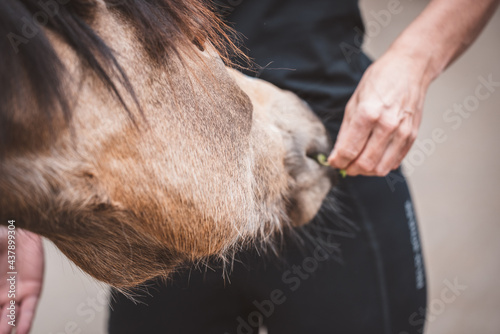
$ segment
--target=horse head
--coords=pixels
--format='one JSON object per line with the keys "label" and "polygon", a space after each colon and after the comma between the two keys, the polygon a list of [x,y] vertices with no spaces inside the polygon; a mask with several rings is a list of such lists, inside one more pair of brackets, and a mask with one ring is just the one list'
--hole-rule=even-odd
{"label": "horse head", "polygon": [[[180,266],[213,257],[224,260],[246,245],[273,242],[273,236],[290,227],[304,224],[313,218],[331,185],[329,168],[319,164],[313,157],[319,153],[327,154],[331,148],[325,129],[306,104],[296,96],[261,80],[249,78],[226,66],[216,48],[221,45],[219,22],[199,1],[137,1],[131,2],[105,0],[6,0],[1,6],[9,6],[10,12],[2,9],[3,33],[9,36],[9,45],[1,49],[7,60],[0,69],[3,78],[1,94],[0,199],[1,225],[14,218],[18,226],[46,237],[83,270],[98,279],[117,287],[132,286],[159,275],[166,276]],[[36,20],[44,15],[48,18],[45,25]],[[38,33],[25,36],[30,29]]]}

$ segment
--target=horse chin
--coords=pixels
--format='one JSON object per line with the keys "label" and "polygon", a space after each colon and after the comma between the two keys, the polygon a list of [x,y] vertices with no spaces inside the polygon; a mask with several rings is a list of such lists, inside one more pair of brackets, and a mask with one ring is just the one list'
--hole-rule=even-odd
{"label": "horse chin", "polygon": [[287,201],[288,203],[287,210],[292,226],[297,227],[305,225],[312,221],[317,214],[319,212],[323,202],[331,188],[336,184],[332,169],[325,168],[318,174],[302,175],[314,179],[309,182],[309,186],[304,187],[296,191],[294,198]]}

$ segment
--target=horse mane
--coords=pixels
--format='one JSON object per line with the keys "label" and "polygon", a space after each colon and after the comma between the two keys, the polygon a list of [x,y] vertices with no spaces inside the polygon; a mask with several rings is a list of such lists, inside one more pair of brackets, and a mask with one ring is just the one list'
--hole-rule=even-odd
{"label": "horse mane", "polygon": [[[46,32],[34,20],[38,20],[48,30],[55,33],[75,51],[85,67],[96,75],[119,101],[133,120],[133,116],[111,77],[118,78],[118,82],[124,87],[140,111],[141,109],[133,89],[123,69],[118,62],[112,51],[91,27],[93,18],[98,8],[98,0],[0,0],[0,52],[2,59],[0,63],[0,154],[7,147],[16,145],[12,138],[16,138],[15,133],[23,129],[18,120],[28,118],[45,119],[48,123],[56,117],[62,116],[67,123],[71,117],[71,107],[63,82],[65,67],[50,42]],[[193,44],[200,48],[207,42],[213,45],[226,62],[232,54],[242,55],[231,41],[232,35],[205,0],[103,0],[107,8],[125,18],[135,29],[138,39],[153,62],[164,63],[184,45]],[[58,5],[58,13],[54,15],[42,15],[50,10],[50,3]]]}

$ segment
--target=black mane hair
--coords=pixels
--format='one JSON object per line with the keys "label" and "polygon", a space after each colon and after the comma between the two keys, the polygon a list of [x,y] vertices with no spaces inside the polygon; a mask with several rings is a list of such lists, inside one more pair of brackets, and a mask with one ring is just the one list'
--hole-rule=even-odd
{"label": "black mane hair", "polygon": [[[0,112],[0,153],[7,147],[15,147],[16,143],[11,142],[15,132],[20,128],[19,119],[35,116],[46,120],[48,124],[57,116],[62,115],[67,123],[71,117],[71,109],[62,79],[65,74],[65,69],[46,35],[45,29],[53,31],[75,50],[85,67],[96,74],[118,100],[133,119],[130,109],[124,101],[111,77],[116,77],[133,99],[137,107],[141,110],[133,89],[121,66],[117,61],[112,51],[94,31],[91,26],[93,17],[98,7],[97,0],[0,0],[0,7]],[[160,63],[167,61],[182,43],[193,43],[199,47],[207,41],[216,47],[225,61],[229,59],[228,49],[238,53],[224,25],[204,0],[104,0],[108,9],[118,12],[132,24],[151,60]],[[38,106],[33,110],[29,107],[34,105]]]}

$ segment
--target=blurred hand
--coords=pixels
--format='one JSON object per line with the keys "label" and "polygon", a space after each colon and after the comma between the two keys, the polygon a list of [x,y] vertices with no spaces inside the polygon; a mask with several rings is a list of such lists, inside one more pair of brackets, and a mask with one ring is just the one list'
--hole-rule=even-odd
{"label": "blurred hand", "polygon": [[344,118],[335,147],[328,160],[329,164],[338,169],[345,169],[347,174],[353,176],[358,174],[384,176],[399,166],[415,140],[421,120],[424,100],[427,89],[431,81],[422,69],[417,66],[410,57],[394,52],[388,52],[368,68],[353,95],[347,104]]}
{"label": "blurred hand", "polygon": [[10,304],[11,298],[8,297],[10,284],[7,280],[7,272],[12,272],[9,268],[8,257],[7,228],[1,225],[0,230],[0,303],[1,310],[0,327],[0,334],[7,334],[16,329],[16,334],[27,334],[30,330],[41,291],[43,282],[44,264],[44,255],[41,237],[37,235],[18,228],[15,229],[15,271],[17,272],[16,279],[15,302],[15,328],[7,323],[11,320],[7,316],[9,313],[7,308]]}

